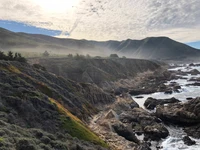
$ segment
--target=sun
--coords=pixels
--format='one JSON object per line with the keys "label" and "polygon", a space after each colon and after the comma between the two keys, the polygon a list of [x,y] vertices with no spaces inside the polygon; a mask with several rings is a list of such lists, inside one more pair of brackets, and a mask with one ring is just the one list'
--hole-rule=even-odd
{"label": "sun", "polygon": [[78,4],[79,0],[32,0],[38,4],[44,11],[51,12],[63,12],[68,11]]}

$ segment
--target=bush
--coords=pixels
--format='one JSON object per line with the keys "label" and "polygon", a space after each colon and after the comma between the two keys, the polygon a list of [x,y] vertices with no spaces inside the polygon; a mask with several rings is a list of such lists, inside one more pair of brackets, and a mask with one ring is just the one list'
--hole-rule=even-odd
{"label": "bush", "polygon": [[120,57],[116,54],[110,54],[110,58],[118,58]]}
{"label": "bush", "polygon": [[17,61],[25,63],[28,61],[24,58],[26,57],[22,57],[20,53],[16,53],[14,54],[13,52],[9,51],[7,55],[4,54],[4,52],[0,51],[0,60],[6,60],[13,61]]}
{"label": "bush", "polygon": [[16,145],[16,150],[37,150],[37,149],[32,140],[24,138],[20,139],[19,139]]}

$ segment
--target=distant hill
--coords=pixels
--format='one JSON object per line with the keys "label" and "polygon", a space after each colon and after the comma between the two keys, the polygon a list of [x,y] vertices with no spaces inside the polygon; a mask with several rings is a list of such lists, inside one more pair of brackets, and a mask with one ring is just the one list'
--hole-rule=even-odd
{"label": "distant hill", "polygon": [[19,33],[12,32],[2,28],[0,28],[0,50],[19,50],[23,51],[24,50],[38,52],[42,52],[45,50],[51,51],[53,53],[63,53],[67,54],[71,53],[75,54],[77,53],[95,55],[107,56],[112,53],[117,53],[122,56],[122,55],[133,58],[149,59],[170,60],[186,60],[190,59],[191,60],[200,57],[200,51],[187,45],[173,40],[167,37],[149,37],[142,40],[133,40],[129,39],[122,41],[108,41],[102,42],[82,40],[70,39],[62,39],[48,36],[44,35],[35,34]]}

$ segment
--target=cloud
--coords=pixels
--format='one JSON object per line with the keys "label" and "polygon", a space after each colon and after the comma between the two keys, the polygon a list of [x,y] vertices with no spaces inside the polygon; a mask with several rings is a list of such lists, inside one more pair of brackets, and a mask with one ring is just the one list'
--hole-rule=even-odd
{"label": "cloud", "polygon": [[[76,4],[72,5],[72,0],[51,0],[55,2],[50,5],[50,1],[46,0],[41,1],[37,0],[20,0],[16,1],[10,0],[0,0],[0,20],[9,20],[21,22],[38,27],[54,30],[58,30],[62,31],[62,37],[70,36],[70,38],[101,40],[123,40],[128,38],[137,39],[145,38],[147,36],[168,36],[182,42],[188,42],[200,40],[200,1],[198,0],[155,0],[82,0],[76,0]],[[63,7],[64,2],[68,1],[69,6]],[[57,1],[61,5],[56,5]]]}

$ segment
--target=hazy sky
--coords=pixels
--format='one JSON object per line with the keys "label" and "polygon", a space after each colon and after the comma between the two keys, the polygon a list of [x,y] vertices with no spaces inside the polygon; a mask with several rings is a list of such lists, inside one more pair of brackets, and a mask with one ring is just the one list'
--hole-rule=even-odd
{"label": "hazy sky", "polygon": [[[200,0],[0,0],[0,17],[1,23],[3,22],[4,26],[14,27],[14,24],[19,26],[19,30],[23,32],[28,29],[33,30],[32,27],[36,29],[39,28],[48,29],[39,31],[44,31],[51,30],[53,36],[76,38],[80,39],[105,40],[123,40],[128,38],[133,39],[139,39],[151,36],[166,36],[182,42],[187,42],[200,41]],[[24,26],[29,25],[30,27]]]}

